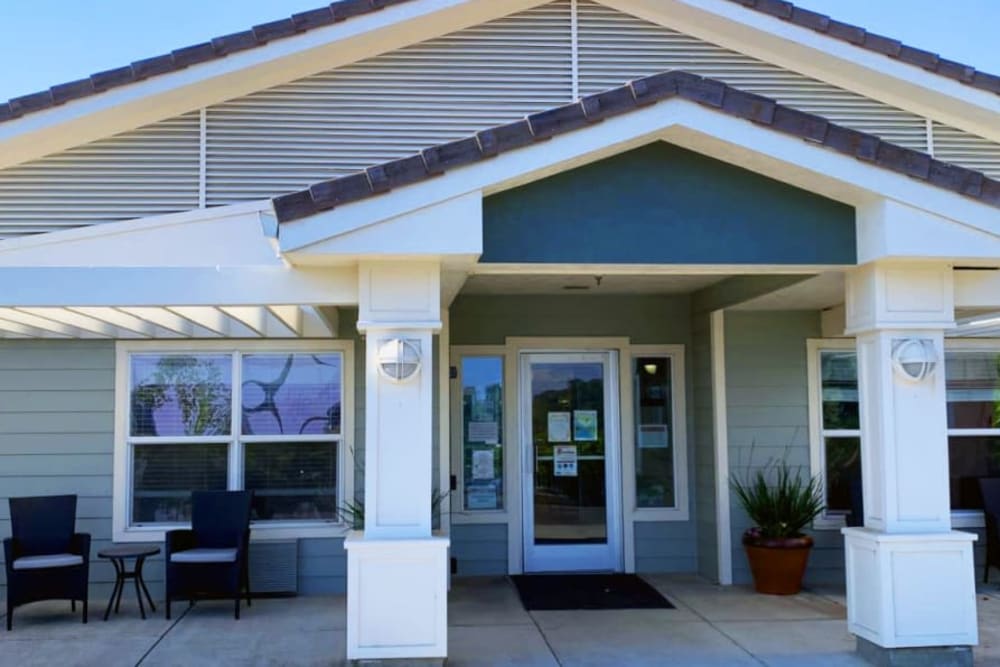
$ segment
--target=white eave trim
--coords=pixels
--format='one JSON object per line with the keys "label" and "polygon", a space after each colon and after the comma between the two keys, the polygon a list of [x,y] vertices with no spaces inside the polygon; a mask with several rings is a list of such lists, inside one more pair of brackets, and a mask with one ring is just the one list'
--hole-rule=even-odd
{"label": "white eave trim", "polygon": [[885,103],[978,135],[1000,143],[1000,96],[962,83],[949,78],[726,0],[596,0],[602,4],[710,42],[829,83]]}
{"label": "white eave trim", "polygon": [[413,0],[360,16],[176,71],[119,87],[0,123],[0,169],[19,163],[212,105],[475,25],[543,3],[544,0]]}
{"label": "white eave trim", "polygon": [[294,251],[330,238],[332,230],[372,225],[470,193],[479,192],[486,196],[599,160],[654,141],[663,140],[857,207],[884,197],[994,235],[1000,235],[1000,216],[994,207],[813,144],[678,98],[672,98],[663,102],[461,168],[450,170],[445,175],[280,225],[279,244],[283,252]]}

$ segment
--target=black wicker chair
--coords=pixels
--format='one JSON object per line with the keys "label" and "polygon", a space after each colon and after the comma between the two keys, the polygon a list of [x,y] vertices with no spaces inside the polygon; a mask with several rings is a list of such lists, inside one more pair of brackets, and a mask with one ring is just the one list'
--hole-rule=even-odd
{"label": "black wicker chair", "polygon": [[6,625],[9,632],[12,628],[13,611],[16,607],[32,602],[46,600],[71,600],[71,611],[76,611],[76,601],[82,601],[82,621],[87,624],[89,565],[91,535],[84,533],[75,533],[77,496],[73,495],[9,498],[12,536],[3,540],[7,584]]}
{"label": "black wicker chair", "polygon": [[850,512],[845,517],[845,524],[849,527],[864,527],[864,509],[862,485],[862,481],[860,477],[851,478],[849,485]]}
{"label": "black wicker chair", "polygon": [[984,583],[988,583],[990,565],[1000,567],[1000,532],[998,532],[1000,517],[1000,478],[980,478],[978,482],[983,502],[986,539],[986,555],[984,565]]}
{"label": "black wicker chair", "polygon": [[170,530],[165,537],[166,580],[165,610],[167,619],[171,619],[171,601],[176,600],[188,600],[193,604],[196,599],[232,598],[234,602],[234,617],[239,620],[241,591],[245,591],[247,606],[251,604],[249,586],[248,552],[250,531],[249,526],[253,491],[197,491],[192,493],[192,528],[188,530]]}

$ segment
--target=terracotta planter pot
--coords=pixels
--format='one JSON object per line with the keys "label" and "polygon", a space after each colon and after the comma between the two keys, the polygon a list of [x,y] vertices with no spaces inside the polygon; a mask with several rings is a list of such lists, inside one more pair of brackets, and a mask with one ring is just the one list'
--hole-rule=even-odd
{"label": "terracotta planter pot", "polygon": [[755,590],[760,593],[778,595],[791,595],[799,592],[813,541],[811,537],[803,536],[798,538],[776,539],[744,538],[744,545],[748,558],[753,577]]}

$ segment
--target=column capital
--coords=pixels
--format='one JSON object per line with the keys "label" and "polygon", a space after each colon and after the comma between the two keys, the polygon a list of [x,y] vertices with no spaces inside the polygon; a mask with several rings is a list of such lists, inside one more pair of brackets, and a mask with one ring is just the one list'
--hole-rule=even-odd
{"label": "column capital", "polygon": [[441,273],[439,263],[435,261],[417,260],[379,260],[359,263],[359,306],[358,329],[362,332],[375,329],[401,329],[438,331],[441,327]]}
{"label": "column capital", "polygon": [[846,284],[846,334],[853,335],[885,329],[908,330],[942,330],[954,326],[954,298],[953,267],[948,263],[936,261],[891,261],[885,260],[862,265],[848,272]]}

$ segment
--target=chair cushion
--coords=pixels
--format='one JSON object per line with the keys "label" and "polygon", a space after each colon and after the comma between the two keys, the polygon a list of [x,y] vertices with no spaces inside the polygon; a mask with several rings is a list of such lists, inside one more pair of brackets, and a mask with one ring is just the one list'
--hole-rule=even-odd
{"label": "chair cushion", "polygon": [[237,549],[233,548],[226,549],[198,548],[194,548],[177,552],[171,554],[171,562],[178,563],[224,563],[236,561],[237,555]]}
{"label": "chair cushion", "polygon": [[15,570],[24,570],[48,568],[76,566],[83,564],[83,559],[80,555],[65,553],[21,557],[13,561],[12,568]]}

